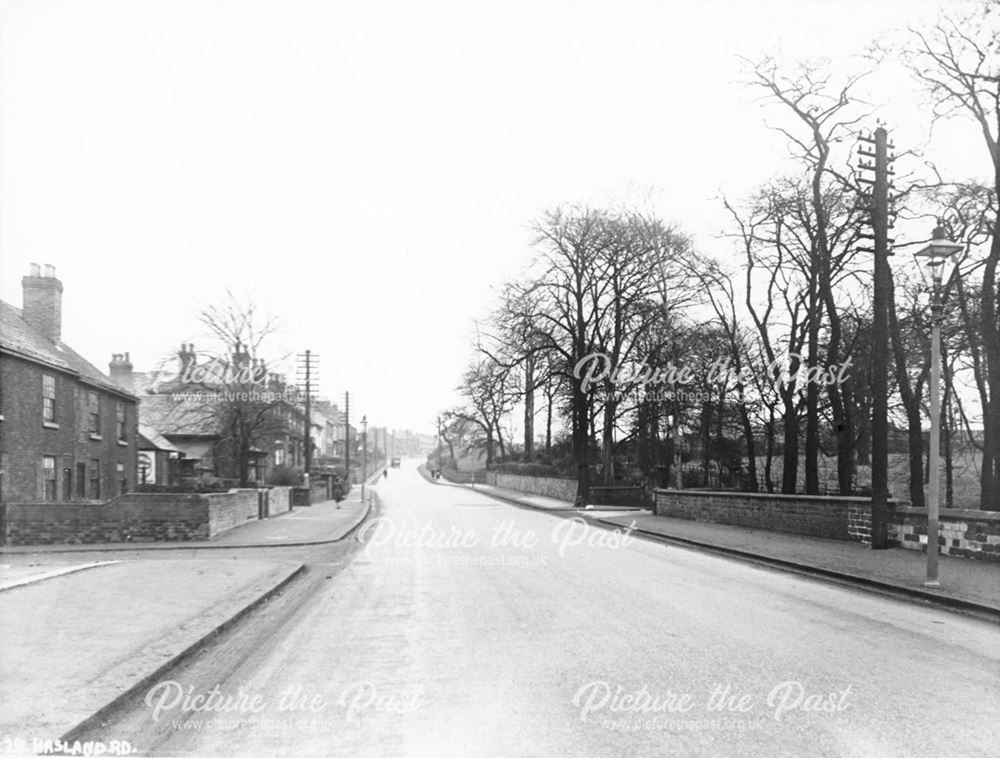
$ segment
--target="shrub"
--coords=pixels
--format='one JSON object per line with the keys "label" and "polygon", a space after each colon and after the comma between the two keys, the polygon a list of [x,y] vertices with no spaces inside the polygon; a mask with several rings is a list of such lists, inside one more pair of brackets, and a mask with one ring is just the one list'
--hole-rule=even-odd
{"label": "shrub", "polygon": [[223,492],[228,491],[231,487],[227,481],[210,475],[202,475],[198,477],[182,479],[178,485],[169,485],[150,483],[137,485],[134,491],[138,493],[167,494],[181,494]]}
{"label": "shrub", "polygon": [[302,476],[301,472],[287,466],[274,466],[268,479],[268,484],[276,486],[298,486],[302,484]]}

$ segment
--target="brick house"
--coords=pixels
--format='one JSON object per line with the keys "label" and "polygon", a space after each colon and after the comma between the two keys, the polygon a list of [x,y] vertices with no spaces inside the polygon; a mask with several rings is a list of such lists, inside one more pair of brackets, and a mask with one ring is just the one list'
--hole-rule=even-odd
{"label": "brick house", "polygon": [[[172,450],[176,455],[176,479],[210,475],[230,480],[239,480],[239,471],[232,443],[222,429],[228,401],[211,399],[214,394],[224,395],[235,388],[211,380],[194,382],[186,379],[195,367],[208,365],[204,361],[200,363],[193,344],[183,343],[177,354],[176,370],[164,368],[149,372],[135,372],[127,353],[114,355],[109,366],[110,375],[118,385],[140,397],[140,425],[152,433],[139,435],[151,444],[142,450],[156,467],[155,447],[158,451]],[[277,466],[301,472],[304,465],[306,432],[304,412],[294,392],[289,389],[277,374],[263,372],[267,376],[252,388],[277,399],[244,405],[244,410],[264,415],[246,459],[248,483],[264,484]],[[230,366],[242,366],[251,359],[244,353],[237,352],[227,358]]]}
{"label": "brick house", "polygon": [[10,503],[104,501],[136,487],[138,401],[61,340],[62,283],[56,278],[53,266],[32,264],[30,274],[22,278],[23,308],[0,302],[0,502]]}

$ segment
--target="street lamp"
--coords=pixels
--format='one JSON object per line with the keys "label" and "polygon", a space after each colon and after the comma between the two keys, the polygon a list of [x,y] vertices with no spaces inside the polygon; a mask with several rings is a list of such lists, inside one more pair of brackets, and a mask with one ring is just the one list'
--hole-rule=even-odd
{"label": "street lamp", "polygon": [[362,475],[361,498],[364,502],[365,492],[365,486],[367,475],[367,419],[366,415],[361,418],[362,436],[362,442],[363,446],[362,450],[363,458]]}
{"label": "street lamp", "polygon": [[931,422],[929,468],[929,493],[927,527],[927,573],[924,587],[939,587],[938,574],[938,551],[940,476],[940,375],[941,371],[940,334],[943,309],[941,290],[943,268],[946,261],[955,253],[963,250],[963,246],[948,240],[940,218],[933,232],[931,242],[914,254],[926,259],[926,265],[931,269],[932,281],[931,319],[932,323],[931,350],[930,407]]}
{"label": "street lamp", "polygon": [[673,459],[672,464],[675,477],[675,485],[678,490],[682,489],[682,475],[680,463],[679,438],[679,415],[675,412],[668,412],[666,418],[668,426],[670,426],[672,437]]}

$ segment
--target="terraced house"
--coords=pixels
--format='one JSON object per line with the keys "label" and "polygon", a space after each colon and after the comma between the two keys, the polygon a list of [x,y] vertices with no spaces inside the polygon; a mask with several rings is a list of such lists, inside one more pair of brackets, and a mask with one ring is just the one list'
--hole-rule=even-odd
{"label": "terraced house", "polygon": [[62,286],[52,266],[32,264],[30,273],[22,279],[23,304],[21,309],[0,301],[0,502],[13,503],[105,501],[135,488],[137,459],[137,400],[61,340]]}

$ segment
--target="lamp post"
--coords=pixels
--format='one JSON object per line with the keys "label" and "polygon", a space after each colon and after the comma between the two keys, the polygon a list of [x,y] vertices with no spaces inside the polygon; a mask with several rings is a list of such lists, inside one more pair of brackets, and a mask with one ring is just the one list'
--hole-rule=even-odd
{"label": "lamp post", "polygon": [[366,415],[361,418],[362,436],[362,455],[363,459],[362,472],[362,477],[361,498],[364,502],[365,492],[365,485],[367,477],[367,418]]}
{"label": "lamp post", "polygon": [[679,415],[675,412],[667,414],[666,421],[671,428],[672,442],[672,464],[675,480],[675,486],[678,490],[682,489],[682,474],[680,464],[679,437]]}
{"label": "lamp post", "polygon": [[938,552],[940,477],[940,375],[941,371],[940,336],[943,305],[941,294],[942,274],[945,262],[955,253],[962,250],[964,246],[948,241],[940,219],[933,232],[931,242],[914,254],[926,259],[926,265],[931,269],[932,281],[931,318],[932,324],[931,347],[930,406],[931,423],[929,461],[929,492],[927,526],[927,572],[924,587],[939,587],[938,572]]}

